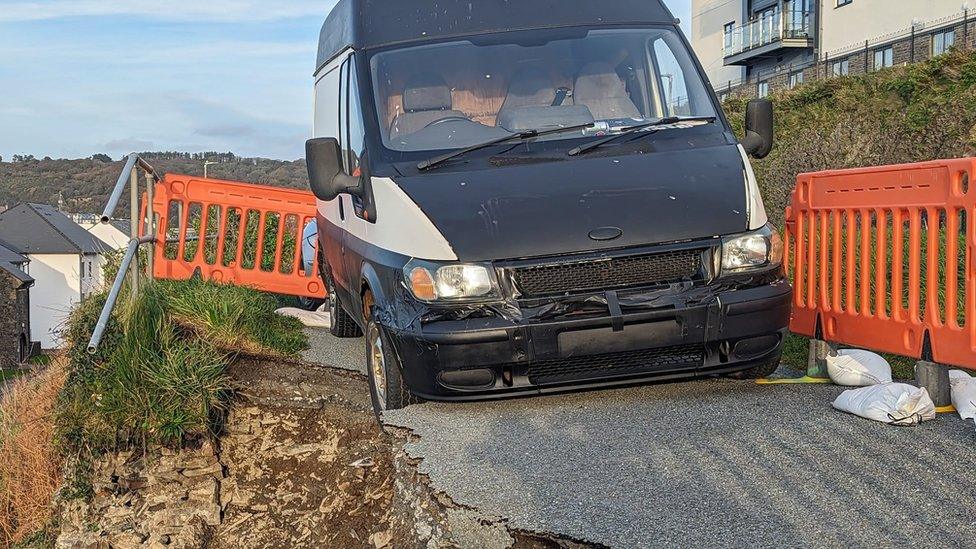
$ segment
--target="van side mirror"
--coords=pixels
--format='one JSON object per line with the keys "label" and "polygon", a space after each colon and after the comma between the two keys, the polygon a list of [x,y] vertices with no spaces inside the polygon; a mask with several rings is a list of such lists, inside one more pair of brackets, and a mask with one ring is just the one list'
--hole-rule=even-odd
{"label": "van side mirror", "polygon": [[757,159],[762,159],[769,155],[772,149],[774,140],[774,118],[772,101],[766,99],[757,99],[749,102],[747,106],[746,115],[745,136],[741,143],[747,153]]}
{"label": "van side mirror", "polygon": [[311,191],[319,199],[325,201],[334,200],[340,193],[349,193],[357,196],[361,194],[361,178],[348,175],[342,171],[342,154],[337,138],[316,138],[306,141],[306,161]]}

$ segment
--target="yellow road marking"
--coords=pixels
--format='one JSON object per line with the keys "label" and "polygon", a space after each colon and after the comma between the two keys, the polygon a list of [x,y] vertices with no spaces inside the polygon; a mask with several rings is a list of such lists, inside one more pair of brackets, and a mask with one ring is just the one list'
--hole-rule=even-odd
{"label": "yellow road marking", "polygon": [[766,385],[797,384],[829,384],[833,382],[828,378],[815,378],[808,376],[804,376],[799,378],[767,379],[760,379],[756,381],[757,384]]}

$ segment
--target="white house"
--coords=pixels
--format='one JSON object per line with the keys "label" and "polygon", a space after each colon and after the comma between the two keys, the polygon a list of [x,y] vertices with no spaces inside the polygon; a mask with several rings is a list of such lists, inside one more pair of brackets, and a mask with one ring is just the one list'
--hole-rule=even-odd
{"label": "white house", "polygon": [[108,223],[101,223],[100,218],[92,215],[76,215],[71,218],[87,231],[116,250],[123,250],[127,248],[131,238],[129,233],[131,224],[128,220],[112,220]]}
{"label": "white house", "polygon": [[23,203],[0,213],[0,237],[30,259],[30,275],[35,281],[30,302],[31,333],[44,349],[57,348],[61,343],[59,333],[73,307],[103,287],[103,268],[107,260],[106,254],[113,252],[113,247],[87,231],[52,206],[37,204]]}

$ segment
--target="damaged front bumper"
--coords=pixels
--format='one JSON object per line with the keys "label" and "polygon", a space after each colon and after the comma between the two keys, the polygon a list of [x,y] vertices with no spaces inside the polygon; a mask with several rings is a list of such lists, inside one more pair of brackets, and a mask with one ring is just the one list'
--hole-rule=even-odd
{"label": "damaged front bumper", "polygon": [[[403,377],[414,395],[433,400],[486,399],[727,373],[744,370],[778,355],[789,323],[792,289],[780,271],[751,277],[702,283],[689,282],[662,287],[510,302],[506,304],[444,311],[425,311],[405,323],[391,322],[383,326],[401,362]],[[400,305],[407,305],[411,298],[401,293]]]}

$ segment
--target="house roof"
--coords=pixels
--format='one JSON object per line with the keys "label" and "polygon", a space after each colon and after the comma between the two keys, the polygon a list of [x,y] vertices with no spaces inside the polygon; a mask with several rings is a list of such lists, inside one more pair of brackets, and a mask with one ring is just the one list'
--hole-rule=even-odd
{"label": "house roof", "polygon": [[129,236],[131,229],[131,224],[130,220],[126,219],[114,219],[109,221],[109,224],[124,234]]}
{"label": "house roof", "polygon": [[52,206],[32,203],[22,203],[0,213],[0,237],[23,254],[100,254],[112,250],[111,246],[96,237]]}
{"label": "house roof", "polygon": [[20,268],[29,261],[26,257],[14,250],[4,242],[0,241],[0,271],[4,271],[12,276],[21,283],[21,287],[32,284],[35,280]]}
{"label": "house roof", "polygon": [[17,265],[21,265],[26,263],[30,260],[23,255],[12,245],[0,239],[0,262],[8,262]]}

